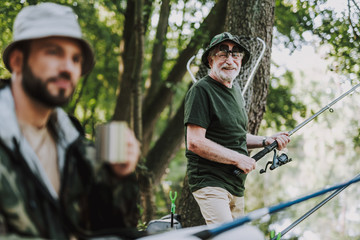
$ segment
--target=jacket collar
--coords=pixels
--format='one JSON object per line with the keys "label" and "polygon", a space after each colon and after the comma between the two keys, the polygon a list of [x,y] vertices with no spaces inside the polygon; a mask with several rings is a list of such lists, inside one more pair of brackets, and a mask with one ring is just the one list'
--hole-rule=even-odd
{"label": "jacket collar", "polygon": [[[46,186],[52,196],[56,199],[58,198],[57,194],[53,188],[35,152],[22,134],[20,130],[15,111],[15,105],[10,86],[6,86],[4,89],[0,90],[0,137],[6,146],[11,150],[15,150],[14,140],[18,143],[19,149],[29,167],[34,173]],[[59,137],[57,144],[57,152],[59,168],[61,175],[65,164],[65,156],[67,147],[77,139],[80,135],[65,112],[60,108],[54,109],[54,114],[56,114],[57,122],[57,126],[56,130]]]}

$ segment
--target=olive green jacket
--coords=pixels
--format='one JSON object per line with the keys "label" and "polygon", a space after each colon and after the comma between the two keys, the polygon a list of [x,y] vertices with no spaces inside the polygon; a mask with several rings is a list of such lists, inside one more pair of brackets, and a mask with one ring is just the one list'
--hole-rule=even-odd
{"label": "olive green jacket", "polygon": [[134,175],[121,179],[116,177],[108,166],[95,161],[95,152],[93,146],[79,134],[69,118],[61,109],[56,109],[53,125],[58,139],[57,145],[61,183],[59,196],[54,191],[38,162],[36,155],[20,132],[17,122],[10,87],[8,86],[0,90],[0,227],[0,239],[69,239],[71,235],[83,239],[99,236],[114,235],[126,237],[129,232],[125,228],[135,227],[137,223],[138,186]]}

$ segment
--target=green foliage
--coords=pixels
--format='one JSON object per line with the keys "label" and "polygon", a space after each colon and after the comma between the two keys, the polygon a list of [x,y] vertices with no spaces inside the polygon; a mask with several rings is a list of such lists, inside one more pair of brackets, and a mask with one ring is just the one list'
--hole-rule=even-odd
{"label": "green foliage", "polygon": [[269,93],[267,97],[267,101],[266,110],[264,117],[265,123],[265,128],[270,128],[275,130],[284,131],[294,128],[297,124],[297,120],[292,117],[297,114],[301,117],[305,117],[306,111],[306,106],[302,102],[297,99],[297,97],[291,94],[291,90],[294,86],[294,78],[292,72],[286,71],[282,76],[278,77],[273,76],[269,88]]}
{"label": "green foliage", "polygon": [[360,148],[360,128],[358,129],[357,130],[357,135],[355,135],[353,139],[353,144],[354,142],[355,147]]}
{"label": "green foliage", "polygon": [[[0,46],[1,50],[3,50],[11,41],[12,37],[12,33],[13,23],[17,14],[21,9],[24,5],[19,2],[9,1],[0,1],[0,33],[1,31]],[[8,78],[10,75],[8,71],[6,69],[2,61],[1,60],[0,65],[0,77],[3,78]]]}
{"label": "green foliage", "polygon": [[283,43],[292,51],[309,41],[305,36],[312,34],[321,40],[314,44],[331,46],[326,57],[335,59],[331,67],[332,70],[338,73],[345,74],[352,80],[358,79],[360,75],[360,66],[359,62],[360,56],[360,43],[359,39],[360,35],[360,5],[359,1],[355,0],[344,1],[344,10],[338,13],[335,9],[329,8],[327,0],[316,0],[308,1],[298,0],[294,1],[276,0],[275,16],[275,23],[276,29],[281,35],[275,40]]}
{"label": "green foliage", "polygon": [[[122,15],[116,13],[111,7],[109,10],[98,3],[90,3],[87,1],[78,2],[74,9],[79,16],[79,22],[83,27],[84,35],[90,42],[94,48],[96,55],[96,66],[90,75],[83,79],[77,88],[77,92],[67,109],[70,111],[74,111],[84,125],[86,132],[92,135],[95,125],[100,122],[105,122],[109,120],[115,107],[116,96],[119,79],[118,75],[119,73],[118,69],[119,65],[118,59],[120,52],[119,48],[124,19]],[[107,6],[114,6],[112,1],[102,1]]]}
{"label": "green foliage", "polygon": [[327,0],[318,0],[304,1],[300,0],[296,1],[276,0],[275,15],[275,22],[274,24],[277,30],[281,35],[282,39],[281,40],[283,44],[288,47],[292,51],[299,47],[306,42],[303,34],[308,31],[312,31],[315,25],[314,20],[320,14],[317,10],[320,4],[323,4]]}
{"label": "green foliage", "polygon": [[331,11],[327,10],[322,11],[322,23],[312,32],[321,38],[321,44],[330,44],[332,47],[328,54],[329,57],[333,57],[338,60],[332,65],[332,70],[343,73],[347,73],[352,80],[360,77],[360,66],[359,62],[360,56],[360,43],[359,39],[360,35],[359,28],[360,30],[360,12],[359,3],[354,0],[348,1],[348,10],[337,14]]}
{"label": "green foliage", "polygon": [[[160,218],[170,213],[171,203],[169,196],[169,192],[172,191],[174,195],[175,190],[177,192],[177,196],[176,200],[175,205],[178,206],[181,193],[183,186],[183,180],[185,175],[186,169],[187,160],[185,157],[185,149],[181,148],[176,154],[170,163],[169,167],[166,172],[163,178],[162,184],[159,185],[156,190],[156,194],[155,198],[157,209],[157,218]],[[178,213],[177,207],[175,213]]]}

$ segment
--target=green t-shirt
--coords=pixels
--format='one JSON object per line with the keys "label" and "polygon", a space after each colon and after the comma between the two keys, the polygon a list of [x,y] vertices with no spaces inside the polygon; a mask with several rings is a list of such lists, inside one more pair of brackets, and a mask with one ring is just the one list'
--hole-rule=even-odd
{"label": "green t-shirt", "polygon": [[[236,151],[245,155],[248,155],[246,143],[247,126],[248,120],[240,87],[236,84],[230,89],[208,76],[200,80],[190,88],[186,96],[184,120],[185,128],[185,136],[187,124],[194,124],[206,129],[206,138],[207,138],[225,147]],[[186,156],[188,159],[187,171],[189,180],[189,185],[192,192],[207,186],[220,187],[225,189],[235,196],[244,196],[246,174],[241,174],[237,177],[233,172],[236,168],[234,165],[224,164],[205,159],[186,149]]]}

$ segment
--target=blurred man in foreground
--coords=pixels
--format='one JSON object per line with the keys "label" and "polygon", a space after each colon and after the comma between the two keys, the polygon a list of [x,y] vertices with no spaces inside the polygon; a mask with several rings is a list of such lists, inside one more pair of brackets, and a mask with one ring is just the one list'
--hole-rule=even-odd
{"label": "blurred man in foreground", "polygon": [[71,8],[53,3],[44,3],[23,8],[15,19],[13,41],[4,49],[3,58],[6,67],[11,73],[11,81],[1,81],[0,101],[0,239],[38,238],[57,239],[86,238],[90,236],[109,235],[113,234],[121,236],[129,232],[122,229],[136,226],[137,222],[130,222],[130,218],[137,214],[137,196],[138,188],[133,174],[139,155],[139,144],[131,131],[127,129],[127,158],[125,163],[104,164],[96,161],[94,148],[78,131],[74,122],[60,107],[67,103],[72,95],[80,77],[90,72],[94,65],[94,56],[91,47],[83,38],[76,16]]}

